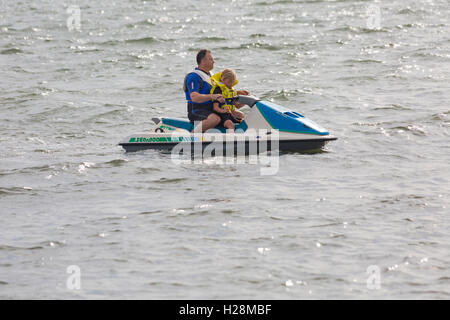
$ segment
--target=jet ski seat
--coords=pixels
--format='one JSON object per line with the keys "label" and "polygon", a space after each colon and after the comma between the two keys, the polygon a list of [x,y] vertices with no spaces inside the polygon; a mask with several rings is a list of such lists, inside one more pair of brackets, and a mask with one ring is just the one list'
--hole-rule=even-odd
{"label": "jet ski seat", "polygon": [[168,125],[183,129],[190,131],[193,129],[193,123],[189,121],[180,119],[172,118],[162,118],[162,123]]}
{"label": "jet ski seat", "polygon": [[[174,118],[162,118],[162,123],[168,125],[190,131],[192,131],[194,123],[187,120]],[[235,131],[240,132],[238,131],[244,132],[246,131],[248,127],[244,119],[241,123],[235,124]],[[226,133],[226,128],[222,126],[218,126],[214,129],[219,129],[222,133]]]}

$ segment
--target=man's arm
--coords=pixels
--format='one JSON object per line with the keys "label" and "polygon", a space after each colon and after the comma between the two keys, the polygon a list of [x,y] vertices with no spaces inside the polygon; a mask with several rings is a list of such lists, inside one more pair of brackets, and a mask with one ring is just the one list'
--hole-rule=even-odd
{"label": "man's arm", "polygon": [[245,90],[237,90],[237,93],[240,95],[249,95],[249,91]]}
{"label": "man's arm", "polygon": [[202,103],[211,100],[217,100],[222,103],[226,102],[221,94],[201,94],[198,92],[194,91],[190,93],[191,101],[193,101],[195,103]]}
{"label": "man's arm", "polygon": [[[245,90],[237,90],[237,94],[240,95],[249,95],[249,91]],[[238,102],[235,102],[236,107],[239,108],[241,108],[245,105]]]}
{"label": "man's arm", "polygon": [[222,96],[223,95],[200,94],[199,92],[201,84],[203,80],[197,75],[194,74],[189,76],[186,80],[186,84],[189,91],[189,95],[191,99],[192,102],[197,103],[201,103],[212,100],[217,100],[221,102],[221,103],[225,102]]}

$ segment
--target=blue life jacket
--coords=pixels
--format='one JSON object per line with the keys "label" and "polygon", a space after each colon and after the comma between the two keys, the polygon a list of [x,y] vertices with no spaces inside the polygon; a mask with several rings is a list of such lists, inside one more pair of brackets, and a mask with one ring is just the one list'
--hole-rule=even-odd
{"label": "blue life jacket", "polygon": [[193,103],[190,96],[191,92],[197,92],[201,94],[210,94],[212,86],[211,81],[211,75],[197,68],[192,72],[188,73],[185,77],[183,84],[183,89],[185,93],[186,99],[188,103],[198,105],[212,106],[212,102],[209,100],[202,103]]}

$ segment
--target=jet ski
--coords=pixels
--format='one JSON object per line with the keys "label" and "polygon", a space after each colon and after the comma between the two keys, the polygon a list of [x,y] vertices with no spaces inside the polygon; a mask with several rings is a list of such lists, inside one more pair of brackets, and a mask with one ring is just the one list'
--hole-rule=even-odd
{"label": "jet ski", "polygon": [[238,103],[248,105],[251,109],[242,122],[236,124],[234,133],[227,132],[223,126],[219,126],[204,133],[192,133],[195,124],[186,119],[170,118],[153,118],[154,126],[149,132],[136,134],[127,137],[119,143],[127,153],[149,149],[166,150],[178,152],[181,150],[208,152],[215,156],[219,152],[230,152],[235,155],[241,153],[246,155],[257,154],[262,152],[278,150],[284,152],[303,152],[320,151],[328,142],[338,139],[321,126],[297,112],[271,102],[258,99],[257,97],[240,95],[235,98]]}

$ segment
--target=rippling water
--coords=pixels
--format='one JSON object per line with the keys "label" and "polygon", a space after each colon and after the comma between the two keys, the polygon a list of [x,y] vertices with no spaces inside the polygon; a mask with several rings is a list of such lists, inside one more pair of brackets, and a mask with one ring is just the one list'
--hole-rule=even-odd
{"label": "rippling water", "polygon": [[[0,231],[0,297],[8,299],[27,298],[142,298],[345,299],[448,299],[450,295],[450,239],[449,235],[450,179],[450,75],[449,0],[391,1],[214,1],[207,7],[196,1],[23,1],[1,0],[0,5]],[[184,74],[193,68],[198,49],[211,48],[216,61],[215,71],[230,66],[237,71],[241,86],[261,97],[301,112],[339,137],[321,154],[281,154],[277,175],[261,176],[259,164],[174,164],[168,154],[150,151],[126,155],[117,143],[127,135],[148,130],[153,116],[185,117],[186,109],[181,84]],[[82,288],[74,291],[66,286],[71,264],[80,267]],[[67,21],[79,8],[81,28],[69,31]],[[380,269],[379,277],[366,273],[370,265]],[[367,285],[368,279],[380,284],[379,290]]]}

